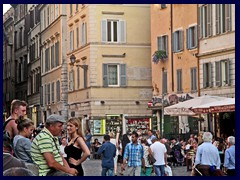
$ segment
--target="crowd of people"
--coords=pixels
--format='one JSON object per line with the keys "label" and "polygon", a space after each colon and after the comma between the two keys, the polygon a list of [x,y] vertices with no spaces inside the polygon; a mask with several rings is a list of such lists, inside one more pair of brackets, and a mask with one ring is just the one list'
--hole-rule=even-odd
{"label": "crowd of people", "polygon": [[[235,176],[235,136],[229,136],[226,140],[214,138],[211,132],[205,132],[199,136],[191,135],[188,140],[181,140],[174,137],[169,139],[161,138],[159,131],[148,130],[148,136],[143,136],[141,131],[133,132],[130,134],[110,133],[103,136],[103,142],[99,142],[96,138],[92,143],[92,135],[87,128],[85,135],[82,131],[81,122],[80,118],[70,118],[66,122],[62,116],[54,114],[47,117],[45,124],[42,124],[35,130],[33,120],[26,118],[26,111],[27,103],[20,100],[14,100],[11,105],[11,116],[4,122],[3,141],[3,170],[5,176],[14,175],[10,172],[19,172],[18,175],[53,176],[84,176],[83,162],[90,159],[91,151],[94,151],[94,158],[102,160],[102,176],[114,176],[118,175],[117,168],[118,163],[122,164],[120,175],[131,176],[150,176],[154,174],[157,176],[164,176],[169,175],[172,166],[186,166],[186,171],[191,171],[191,175],[195,176],[199,175],[204,176],[220,176],[222,175]],[[67,123],[67,137],[63,130],[63,124]],[[32,169],[32,173],[28,172]]]}

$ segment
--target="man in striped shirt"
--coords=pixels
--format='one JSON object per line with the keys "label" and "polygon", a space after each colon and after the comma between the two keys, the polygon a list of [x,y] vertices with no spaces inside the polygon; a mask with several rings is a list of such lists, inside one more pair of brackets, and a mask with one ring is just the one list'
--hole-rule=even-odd
{"label": "man in striped shirt", "polygon": [[34,139],[32,143],[31,150],[31,155],[34,162],[35,163],[39,166],[39,176],[44,176],[48,175],[57,176],[64,176],[71,175],[76,176],[78,172],[75,168],[70,168],[68,164],[65,159],[64,159],[60,153],[59,148],[60,148],[57,136],[61,135],[63,123],[65,122],[64,118],[58,115],[54,114],[52,115],[51,115],[47,118],[45,127]]}
{"label": "man in striped shirt", "polygon": [[131,176],[140,176],[141,170],[141,166],[143,167],[143,171],[145,171],[145,166],[144,155],[144,151],[143,147],[138,141],[138,134],[134,131],[131,136],[132,142],[128,143],[125,148],[123,160],[122,169],[125,169],[125,165],[127,161],[128,166],[126,175]]}

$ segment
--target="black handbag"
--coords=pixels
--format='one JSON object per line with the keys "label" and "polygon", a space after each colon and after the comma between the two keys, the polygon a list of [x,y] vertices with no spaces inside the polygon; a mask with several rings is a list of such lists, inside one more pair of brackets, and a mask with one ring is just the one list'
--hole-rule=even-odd
{"label": "black handbag", "polygon": [[150,165],[153,165],[156,161],[156,159],[150,154],[148,154],[148,160]]}

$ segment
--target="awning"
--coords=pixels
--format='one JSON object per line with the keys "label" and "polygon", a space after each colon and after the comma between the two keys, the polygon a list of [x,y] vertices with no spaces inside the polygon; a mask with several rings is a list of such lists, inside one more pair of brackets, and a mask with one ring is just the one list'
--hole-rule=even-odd
{"label": "awning", "polygon": [[198,114],[204,113],[208,113],[225,112],[230,112],[235,111],[235,98],[227,98],[219,101],[208,103],[203,105],[197,106],[192,107],[192,111]]}
{"label": "awning", "polygon": [[202,95],[204,96],[196,97],[193,99],[192,99],[170,106],[164,108],[164,114],[174,116],[192,116],[198,114],[191,109],[194,107],[196,107],[207,104],[207,103],[219,101],[226,99],[226,97],[214,96],[206,95]]}

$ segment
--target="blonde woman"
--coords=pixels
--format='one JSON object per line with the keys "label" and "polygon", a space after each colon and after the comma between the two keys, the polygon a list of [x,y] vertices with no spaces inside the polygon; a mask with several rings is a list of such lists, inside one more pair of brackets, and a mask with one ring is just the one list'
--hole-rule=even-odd
{"label": "blonde woman", "polygon": [[[84,176],[84,172],[81,164],[85,161],[90,154],[90,152],[85,142],[83,134],[81,130],[81,123],[80,119],[76,118],[72,118],[68,120],[67,125],[67,129],[70,139],[69,143],[68,144],[65,148],[65,152],[67,155],[67,160],[70,167],[73,168],[77,169],[78,173],[77,177],[78,176]],[[83,156],[82,154],[83,152]]]}

